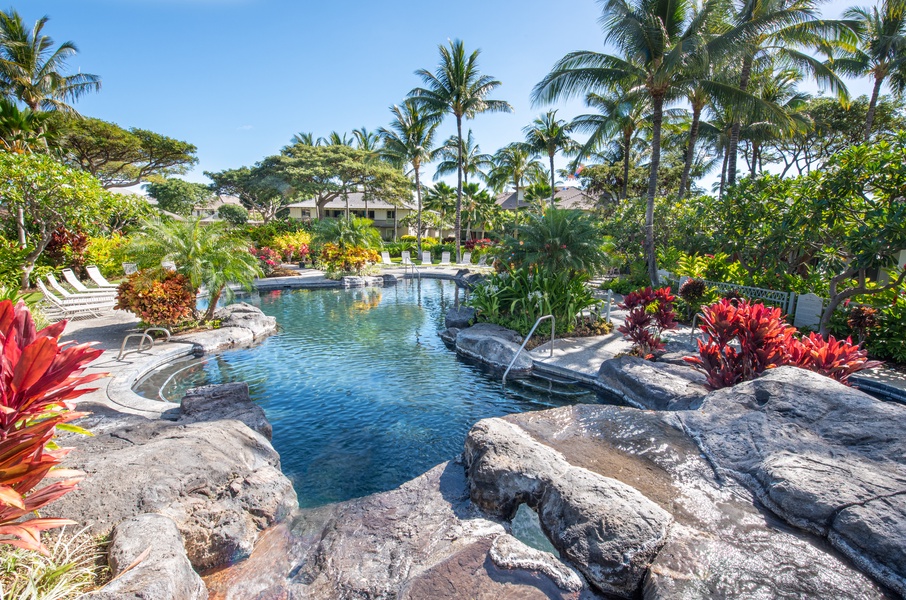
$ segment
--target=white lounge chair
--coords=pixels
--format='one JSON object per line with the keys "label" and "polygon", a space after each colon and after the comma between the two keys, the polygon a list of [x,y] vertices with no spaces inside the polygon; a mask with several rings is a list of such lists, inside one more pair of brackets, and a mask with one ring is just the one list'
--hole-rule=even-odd
{"label": "white lounge chair", "polygon": [[[110,296],[116,294],[116,290],[112,289],[89,288],[82,283],[71,269],[63,269],[62,273],[68,284],[74,288],[77,293],[87,294],[104,295]],[[66,298],[66,294],[62,292],[56,281],[50,273],[48,279],[52,286]]]}
{"label": "white lounge chair", "polygon": [[410,253],[409,251],[402,251],[401,254],[401,264],[406,265],[412,264],[411,260]]}
{"label": "white lounge chair", "polygon": [[478,267],[488,267],[487,262],[488,256],[489,255],[485,254],[481,256],[480,256],[477,264],[475,265]]}
{"label": "white lounge chair", "polygon": [[119,286],[111,283],[104,278],[97,266],[91,265],[85,267],[90,278],[101,288],[116,288]]}
{"label": "white lounge chair", "polygon": [[388,251],[383,251],[381,252],[382,264],[387,265],[392,265],[393,263],[392,262]]}
{"label": "white lounge chair", "polygon": [[125,275],[131,275],[137,272],[137,267],[136,263],[122,263],[123,270]]}
{"label": "white lounge chair", "polygon": [[70,300],[80,298],[101,301],[112,299],[116,294],[115,290],[77,292],[73,293],[63,287],[56,279],[52,273],[47,275],[47,280],[50,286],[65,300]]}
{"label": "white lounge chair", "polygon": [[170,261],[162,261],[160,266],[164,269],[171,271],[176,271],[176,266],[174,262]]}
{"label": "white lounge chair", "polygon": [[464,266],[471,266],[471,252],[467,252],[469,251],[463,253],[461,260],[458,264]]}
{"label": "white lounge chair", "polygon": [[422,254],[422,264],[424,265],[428,265],[428,266],[432,265],[432,259],[430,251],[423,251]]}
{"label": "white lounge chair", "polygon": [[50,292],[40,279],[36,283],[39,289],[42,293],[47,306],[53,311],[60,313],[63,318],[77,318],[81,316],[99,316],[103,312],[113,308],[114,304],[113,300],[106,302],[86,302],[82,298],[77,302],[67,301],[59,298]]}
{"label": "white lounge chair", "polygon": [[439,265],[442,266],[447,266],[451,264],[451,253],[449,252],[442,252],[441,257],[441,259]]}

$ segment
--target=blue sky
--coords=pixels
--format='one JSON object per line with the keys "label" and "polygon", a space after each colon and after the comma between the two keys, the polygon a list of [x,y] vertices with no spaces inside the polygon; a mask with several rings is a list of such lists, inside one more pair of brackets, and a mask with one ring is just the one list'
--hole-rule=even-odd
{"label": "blue sky", "polygon": [[[420,81],[413,71],[420,68],[434,69],[438,61],[437,45],[454,38],[463,39],[468,50],[481,48],[480,70],[503,82],[494,97],[511,102],[514,113],[482,115],[468,123],[485,153],[523,137],[522,128],[547,107],[532,107],[529,92],[559,58],[570,51],[582,49],[604,51],[603,36],[597,21],[601,11],[593,0],[462,0],[452,3],[393,0],[364,1],[258,0],[30,0],[12,4],[29,23],[46,14],[51,18],[44,31],[58,43],[71,39],[81,51],[69,67],[102,76],[102,91],[84,97],[75,106],[81,113],[131,127],[150,129],[198,145],[200,163],[186,179],[207,181],[201,173],[248,165],[280,150],[296,132],[311,131],[317,136],[362,127],[373,129],[389,124],[388,106],[401,101]],[[559,105],[561,118],[570,118],[584,111],[576,101]],[[848,3],[826,3],[825,14],[836,17]],[[454,132],[455,124],[451,119],[442,126],[443,138]]]}

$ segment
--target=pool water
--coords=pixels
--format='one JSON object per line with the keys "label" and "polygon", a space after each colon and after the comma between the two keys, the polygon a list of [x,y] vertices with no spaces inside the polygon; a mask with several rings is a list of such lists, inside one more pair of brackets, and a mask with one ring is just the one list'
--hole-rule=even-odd
{"label": "pool water", "polygon": [[461,292],[451,281],[408,279],[393,287],[346,290],[304,290],[265,292],[246,300],[277,319],[281,331],[257,346],[172,364],[144,378],[135,390],[148,397],[178,401],[187,388],[214,383],[248,381],[252,398],[261,405],[273,427],[273,445],[280,454],[282,471],[293,481],[302,507],[311,507],[390,490],[461,453],[466,433],[479,419],[579,402],[598,402],[595,393],[565,400],[539,392],[501,385],[500,379],[459,358],[436,335],[442,329],[445,311],[459,301]]}

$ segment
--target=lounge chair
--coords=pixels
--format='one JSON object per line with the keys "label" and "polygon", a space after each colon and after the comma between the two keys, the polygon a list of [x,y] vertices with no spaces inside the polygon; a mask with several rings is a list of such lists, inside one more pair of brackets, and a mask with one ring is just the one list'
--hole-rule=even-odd
{"label": "lounge chair", "polygon": [[91,265],[85,267],[90,278],[101,288],[116,288],[119,286],[111,283],[104,278],[97,266]]}
{"label": "lounge chair", "polygon": [[464,252],[458,265],[465,266],[472,266],[471,263],[471,252],[466,251],[468,252]]}
{"label": "lounge chair", "polygon": [[433,264],[431,255],[430,251],[423,251],[422,254],[422,263],[423,265],[427,265],[429,266]]}
{"label": "lounge chair", "polygon": [[113,308],[114,304],[113,300],[106,302],[84,302],[85,299],[81,299],[77,302],[67,301],[60,298],[51,293],[40,279],[36,283],[39,289],[42,293],[47,306],[51,311],[60,313],[62,317],[67,319],[88,316],[99,316],[103,312]]}
{"label": "lounge chair", "polygon": [[449,266],[451,263],[451,253],[449,252],[442,252],[441,257],[441,259],[439,265],[442,266]]}
{"label": "lounge chair", "polygon": [[381,254],[382,264],[390,266],[392,266],[392,262],[388,251],[382,251]]}
{"label": "lounge chair", "polygon": [[160,266],[164,269],[171,271],[176,271],[176,266],[174,262],[170,261],[162,261]]}
{"label": "lounge chair", "polygon": [[488,267],[487,262],[488,256],[489,255],[485,254],[481,256],[480,256],[477,265],[476,263],[476,267]]}
{"label": "lounge chair", "polygon": [[123,270],[125,275],[131,275],[137,272],[137,267],[136,263],[122,263]]}
{"label": "lounge chair", "polygon": [[410,253],[409,251],[402,251],[401,254],[401,264],[406,265],[412,264],[411,260]]}
{"label": "lounge chair", "polygon": [[62,297],[64,301],[81,298],[88,300],[95,300],[99,302],[112,299],[116,294],[116,290],[101,290],[81,292],[71,292],[63,287],[57,280],[52,273],[47,275],[47,281],[51,287]]}
{"label": "lounge chair", "polygon": [[[73,287],[77,293],[101,295],[114,295],[117,291],[112,289],[89,288],[82,283],[71,269],[66,268],[62,272],[63,276],[69,285]],[[52,287],[62,294],[65,298],[68,294],[62,293],[51,273],[48,277]]]}

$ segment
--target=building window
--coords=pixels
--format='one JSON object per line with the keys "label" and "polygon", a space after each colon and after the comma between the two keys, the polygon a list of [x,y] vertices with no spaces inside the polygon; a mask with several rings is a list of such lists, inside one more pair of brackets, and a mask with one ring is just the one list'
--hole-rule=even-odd
{"label": "building window", "polygon": [[299,212],[301,212],[301,218],[309,218],[311,217],[310,210],[306,209],[303,209]]}
{"label": "building window", "polygon": [[395,219],[395,210],[389,210],[387,211],[386,212],[387,218],[388,220],[392,220]]}
{"label": "building window", "polygon": [[363,210],[351,210],[350,212],[353,217],[361,218],[365,217],[365,211]]}
{"label": "building window", "polygon": [[344,215],[344,211],[340,210],[333,210],[331,215],[334,218],[342,218]]}
{"label": "building window", "polygon": [[373,220],[375,219],[375,211],[373,210],[369,210],[368,213],[367,218]]}

